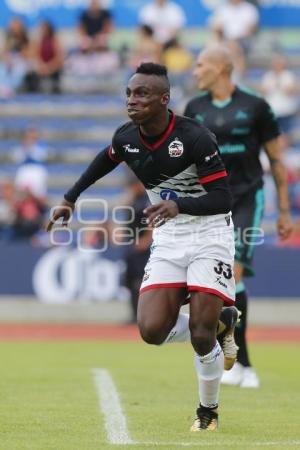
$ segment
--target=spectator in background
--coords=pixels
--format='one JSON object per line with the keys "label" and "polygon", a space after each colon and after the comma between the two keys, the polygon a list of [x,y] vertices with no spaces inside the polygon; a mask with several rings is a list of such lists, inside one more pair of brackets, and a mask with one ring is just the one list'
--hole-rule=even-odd
{"label": "spectator in background", "polygon": [[139,17],[139,22],[150,26],[154,32],[154,37],[163,47],[171,40],[177,37],[179,33],[186,23],[186,17],[182,8],[174,2],[167,0],[152,0],[152,2],[147,4],[140,10]]}
{"label": "spectator in background", "polygon": [[258,9],[252,4],[245,0],[228,0],[218,8],[217,8],[211,19],[210,19],[212,30],[226,40],[233,40],[238,42],[246,52],[249,49],[252,38],[257,30],[259,19]]}
{"label": "spectator in background", "polygon": [[12,237],[15,239],[27,238],[31,237],[42,228],[45,213],[47,209],[47,203],[45,198],[36,196],[31,184],[21,189],[17,190],[17,199],[15,205],[15,209],[16,215],[13,227],[13,233]]}
{"label": "spectator in background", "polygon": [[79,20],[80,46],[80,50],[84,52],[89,52],[106,50],[109,48],[108,39],[113,28],[112,16],[110,11],[101,7],[101,3],[97,0],[91,0],[88,9],[84,10],[81,15]]}
{"label": "spectator in background", "polygon": [[129,67],[134,70],[143,62],[150,62],[159,63],[161,59],[161,45],[154,39],[154,35],[153,30],[149,25],[141,25],[137,31],[137,36],[135,44],[129,56],[128,63]]}
{"label": "spectator in background", "polygon": [[171,74],[180,74],[185,73],[190,70],[193,64],[193,56],[191,52],[183,46],[179,42],[178,38],[172,38],[165,47],[162,58],[163,59],[163,63],[167,66],[168,70]]}
{"label": "spectator in background", "polygon": [[5,32],[5,52],[10,53],[21,54],[25,59],[28,55],[29,47],[29,39],[28,32],[24,24],[20,18],[14,17],[9,23],[7,30]]}
{"label": "spectator in background", "polygon": [[217,8],[212,16],[209,20],[211,29],[215,33],[217,40],[225,43],[230,49],[238,73],[243,74],[246,66],[245,56],[249,52],[253,38],[257,30],[259,19],[259,14],[257,8],[252,4],[245,0],[227,0],[224,5],[223,3]]}
{"label": "spectator in background", "polygon": [[79,30],[80,34],[79,51],[72,52],[66,60],[64,75],[75,86],[77,91],[97,85],[99,85],[99,80],[106,81],[108,86],[111,82],[118,74],[118,69],[120,65],[120,59],[118,53],[109,47],[108,39],[113,27],[112,20],[112,16],[109,10],[101,8],[101,4],[96,0],[92,0],[87,10],[83,11],[79,20]]}
{"label": "spectator in background", "polygon": [[32,44],[32,53],[33,71],[26,76],[26,88],[30,91],[50,90],[51,93],[60,93],[60,79],[62,72],[64,60],[64,52],[53,25],[48,21],[42,21],[39,27],[38,37],[37,41]]}
{"label": "spectator in background", "polygon": [[11,239],[13,229],[12,226],[15,220],[15,191],[13,183],[9,181],[2,181],[0,184],[0,240],[5,239]]}
{"label": "spectator in background", "polygon": [[189,83],[190,76],[189,72],[192,67],[194,60],[192,53],[186,48],[180,44],[178,38],[173,38],[175,39],[171,39],[165,47],[162,56],[162,61],[168,69],[169,74],[169,78],[172,86],[172,93],[173,97],[175,96],[174,89],[177,94],[177,100],[184,95],[184,89]]}
{"label": "spectator in background", "polygon": [[128,227],[132,230],[133,242],[131,246],[127,246],[125,283],[130,292],[130,296],[132,317],[131,321],[136,323],[137,315],[137,308],[140,288],[144,273],[145,266],[150,254],[150,245],[152,241],[152,232],[144,221],[145,220],[144,209],[149,205],[148,197],[142,184],[135,176],[131,176],[128,187],[132,198],[131,203],[133,210],[133,215],[132,220],[128,223]]}
{"label": "spectator in background", "polygon": [[22,140],[21,144],[14,149],[13,156],[14,161],[19,164],[31,162],[36,163],[45,163],[48,156],[48,151],[47,147],[40,142],[39,138],[39,134],[38,130],[33,126],[29,126],[25,131]]}
{"label": "spectator in background", "polygon": [[21,143],[13,152],[13,158],[17,165],[14,182],[13,184],[6,183],[1,186],[0,214],[1,220],[0,233],[4,239],[15,239],[28,238],[34,235],[42,227],[44,214],[47,209],[47,193],[48,175],[45,163],[48,155],[47,148],[40,143],[38,131],[35,127],[28,127],[25,131]]}
{"label": "spectator in background", "polygon": [[8,97],[14,94],[21,86],[25,75],[29,69],[29,63],[30,43],[27,29],[20,18],[15,17],[10,22],[4,36],[4,45],[1,63],[0,64],[0,97]]}
{"label": "spectator in background", "polygon": [[277,55],[272,61],[270,70],[266,72],[262,79],[261,85],[261,89],[267,100],[270,104],[278,120],[282,133],[282,140],[283,148],[287,149],[289,145],[288,135],[292,127],[294,117],[298,109],[298,104],[296,96],[297,88],[297,79],[293,72],[287,68],[287,61],[283,56]]}
{"label": "spectator in background", "polygon": [[[16,189],[20,192],[30,193],[30,195],[35,197],[40,202],[46,204],[48,177],[48,172],[45,164],[48,153],[46,148],[39,141],[39,135],[37,129],[33,127],[30,127],[25,130],[21,145],[15,149],[14,154],[15,160],[19,165],[16,171],[15,182]],[[32,197],[30,197],[30,201],[32,202]]]}

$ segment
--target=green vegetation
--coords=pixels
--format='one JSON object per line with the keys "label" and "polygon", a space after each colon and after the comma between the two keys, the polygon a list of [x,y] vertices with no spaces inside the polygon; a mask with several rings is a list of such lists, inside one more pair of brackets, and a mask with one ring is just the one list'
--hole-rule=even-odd
{"label": "green vegetation", "polygon": [[[65,342],[0,342],[1,367],[0,388],[0,450],[73,450],[148,449],[152,448],[172,450],[186,448],[175,443],[187,443],[193,448],[227,448],[231,450],[250,449],[300,449],[300,345],[275,345],[256,344],[251,346],[252,354],[262,382],[261,390],[253,390],[225,387],[221,390],[220,425],[218,432],[191,435],[189,430],[198,400],[196,380],[193,368],[191,347],[184,345],[169,345],[158,348],[145,345],[141,343]],[[106,368],[110,373],[119,392],[131,438],[138,444],[123,446],[108,444],[93,378],[91,368]],[[142,444],[146,442],[157,442],[158,444]]]}

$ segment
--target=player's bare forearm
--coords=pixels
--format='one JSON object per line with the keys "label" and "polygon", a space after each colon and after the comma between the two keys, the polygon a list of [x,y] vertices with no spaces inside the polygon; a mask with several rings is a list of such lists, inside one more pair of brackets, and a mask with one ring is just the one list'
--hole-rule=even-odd
{"label": "player's bare forearm", "polygon": [[290,215],[288,193],[288,185],[286,169],[282,161],[280,147],[277,139],[276,139],[266,144],[265,148],[270,162],[270,166],[272,175],[277,189],[278,209],[279,211],[277,223],[277,230],[278,234],[281,239],[285,239],[289,237],[292,232],[293,228],[292,221]]}
{"label": "player's bare forearm", "polygon": [[276,186],[278,203],[279,212],[289,212],[288,187],[287,176],[286,169],[282,161],[281,152],[280,142],[278,138],[277,138],[270,141],[265,144],[265,148],[267,155],[269,159],[271,172]]}
{"label": "player's bare forearm", "polygon": [[270,163],[271,171],[276,187],[277,192],[278,206],[279,212],[289,212],[288,188],[288,186],[286,170],[281,160],[276,159],[270,159]]}

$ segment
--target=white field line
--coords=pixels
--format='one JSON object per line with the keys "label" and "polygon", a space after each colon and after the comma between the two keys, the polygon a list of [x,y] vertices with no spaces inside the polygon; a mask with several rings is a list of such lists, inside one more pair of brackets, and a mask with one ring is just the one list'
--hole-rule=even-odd
{"label": "white field line", "polygon": [[100,408],[104,416],[105,427],[107,434],[107,439],[110,444],[126,445],[135,443],[130,437],[126,422],[126,418],[122,410],[122,409],[118,392],[111,376],[108,370],[104,369],[92,369],[94,380],[98,396]]}
{"label": "white field line", "polygon": [[292,446],[300,446],[300,440],[274,441],[264,441],[239,442],[235,441],[229,442],[221,442],[203,441],[202,438],[203,435],[201,431],[199,435],[199,439],[201,435],[201,441],[195,442],[154,442],[148,441],[142,442],[140,441],[133,444],[139,445],[164,446],[171,447],[180,446],[187,447],[191,446],[204,447],[228,447],[232,449],[233,446],[240,446],[237,448],[250,447],[264,447],[281,446],[281,448]]}
{"label": "white field line", "polygon": [[107,434],[107,439],[110,444],[123,445],[148,445],[161,447],[165,446],[171,448],[176,446],[189,447],[227,447],[231,448],[237,445],[241,448],[251,445],[253,447],[264,447],[281,446],[282,448],[292,446],[300,446],[300,440],[264,441],[238,442],[233,441],[225,442],[212,442],[202,440],[203,434],[199,433],[200,440],[196,442],[180,442],[138,441],[133,441],[130,437],[126,422],[126,418],[122,410],[121,404],[118,392],[111,376],[108,370],[99,368],[92,370],[93,375],[99,401],[100,409],[104,415],[105,427]]}

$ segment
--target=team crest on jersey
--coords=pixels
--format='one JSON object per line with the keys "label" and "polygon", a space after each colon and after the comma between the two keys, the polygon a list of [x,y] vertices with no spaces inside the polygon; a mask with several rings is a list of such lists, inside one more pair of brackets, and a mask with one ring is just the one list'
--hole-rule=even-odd
{"label": "team crest on jersey", "polygon": [[174,138],[176,139],[170,143],[168,147],[170,157],[179,157],[183,154],[184,146],[183,148],[183,144],[178,138]]}

